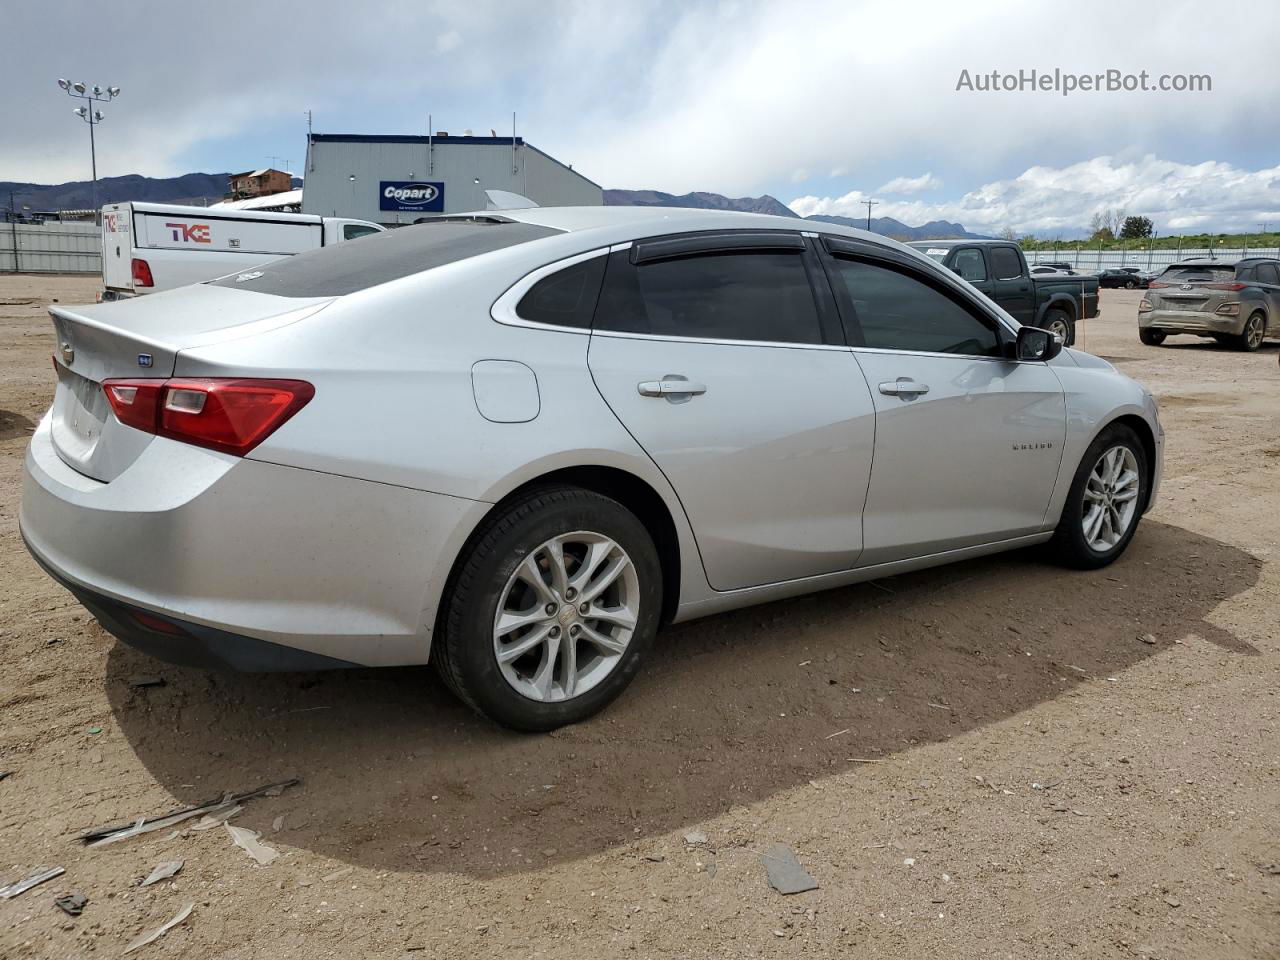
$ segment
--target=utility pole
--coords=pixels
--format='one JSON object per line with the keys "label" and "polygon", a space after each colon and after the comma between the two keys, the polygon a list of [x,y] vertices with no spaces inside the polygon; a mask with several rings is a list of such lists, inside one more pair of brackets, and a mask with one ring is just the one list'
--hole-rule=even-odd
{"label": "utility pole", "polygon": [[14,193],[11,189],[9,192],[9,216],[11,227],[11,237],[13,249],[14,270],[15,274],[19,272],[19,256],[17,226],[14,199]]}
{"label": "utility pole", "polygon": [[878,205],[879,201],[868,199],[870,200],[859,201],[867,207],[866,228],[868,232],[871,230],[871,210],[874,205]]}

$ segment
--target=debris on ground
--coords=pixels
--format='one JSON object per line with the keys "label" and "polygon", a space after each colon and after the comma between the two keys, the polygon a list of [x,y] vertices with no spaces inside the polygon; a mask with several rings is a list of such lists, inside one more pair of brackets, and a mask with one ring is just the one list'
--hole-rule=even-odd
{"label": "debris on ground", "polygon": [[11,899],[38,885],[65,873],[64,868],[60,867],[42,867],[35,868],[27,877],[6,886],[0,888],[0,899]]}
{"label": "debris on ground", "polygon": [[260,833],[246,828],[224,824],[234,843],[242,849],[260,865],[265,866],[269,865],[281,855],[279,851],[260,842]]}
{"label": "debris on ground", "polygon": [[88,902],[87,896],[79,893],[71,893],[58,898],[54,901],[55,905],[61,909],[70,916],[75,917],[80,916]]}
{"label": "debris on ground", "polygon": [[176,875],[185,864],[183,859],[160,862],[141,883],[143,887],[148,886]]}
{"label": "debris on ground", "polygon": [[142,688],[163,686],[167,683],[164,678],[156,675],[147,675],[144,674],[131,676],[128,681],[129,686],[133,688]]}
{"label": "debris on ground", "polygon": [[766,870],[769,884],[782,895],[790,895],[817,889],[820,885],[804,870],[792,849],[784,844],[776,843],[771,846],[760,856]]}
{"label": "debris on ground", "polygon": [[341,878],[353,872],[354,867],[348,866],[334,871],[322,877],[322,881],[327,883]]}
{"label": "debris on ground", "polygon": [[215,828],[239,813],[243,810],[243,805],[235,804],[217,808],[206,814],[189,829],[193,831],[204,831]]}
{"label": "debris on ground", "polygon": [[661,854],[647,854],[642,858],[648,862],[657,863],[661,863],[665,861],[665,856]]}
{"label": "debris on ground", "polygon": [[705,845],[708,841],[706,834],[700,831],[690,831],[684,835],[684,839],[685,843],[692,846]]}
{"label": "debris on ground", "polygon": [[1155,645],[1157,641],[1156,637],[1151,634],[1145,634],[1138,637],[1141,642],[1148,645]]}
{"label": "debris on ground", "polygon": [[282,815],[277,817],[273,820],[272,827],[272,832],[278,832],[284,827],[285,817]]}
{"label": "debris on ground", "polygon": [[220,811],[248,800],[264,795],[273,790],[282,791],[301,782],[297,777],[289,780],[267,785],[241,794],[231,794],[193,806],[180,809],[156,818],[140,818],[134,823],[89,829],[81,833],[78,839],[87,846],[96,847],[175,825],[195,817]]}
{"label": "debris on ground", "polygon": [[14,771],[0,771],[0,782],[14,775]]}
{"label": "debris on ground", "polygon": [[194,902],[186,902],[171,919],[158,928],[135,939],[124,949],[123,954],[127,954],[153,942],[173,928],[185,921],[194,909]]}

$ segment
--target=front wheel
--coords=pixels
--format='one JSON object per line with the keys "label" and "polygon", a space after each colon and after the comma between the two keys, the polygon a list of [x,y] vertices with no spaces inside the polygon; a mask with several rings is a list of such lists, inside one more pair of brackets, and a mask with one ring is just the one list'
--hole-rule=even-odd
{"label": "front wheel", "polygon": [[1131,279],[1124,282],[1124,288],[1127,290],[1131,290],[1136,288],[1137,282]]}
{"label": "front wheel", "polygon": [[1132,428],[1117,424],[1105,429],[1090,446],[1081,460],[1069,491],[1058,526],[1050,545],[1059,562],[1080,569],[1093,569],[1110,564],[1125,550],[1134,535],[1148,496],[1148,467],[1144,448]]}
{"label": "front wheel", "polygon": [[432,659],[446,684],[470,707],[502,725],[522,731],[545,731],[588,718],[617,697],[633,678],[657,630],[662,603],[662,578],[658,552],[646,529],[632,513],[612,498],[579,488],[557,487],[534,491],[505,505],[479,529],[445,597],[441,632],[433,644]]}
{"label": "front wheel", "polygon": [[1064,346],[1073,346],[1075,337],[1075,325],[1071,318],[1065,311],[1055,308],[1047,311],[1043,321],[1044,328],[1053,333],[1061,339]]}
{"label": "front wheel", "polygon": [[1144,345],[1157,346],[1163,344],[1167,336],[1165,331],[1155,328],[1139,328],[1139,335],[1140,340]]}

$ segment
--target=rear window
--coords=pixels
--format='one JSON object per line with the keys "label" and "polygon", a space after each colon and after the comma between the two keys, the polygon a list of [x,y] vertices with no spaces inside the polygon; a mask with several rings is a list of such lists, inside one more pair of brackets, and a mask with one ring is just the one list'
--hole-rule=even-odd
{"label": "rear window", "polygon": [[1180,282],[1219,282],[1232,280],[1235,276],[1235,266],[1231,264],[1221,265],[1176,265],[1168,267],[1160,277],[1160,281],[1169,283]]}
{"label": "rear window", "polygon": [[341,243],[289,257],[211,282],[215,285],[287,297],[322,297],[346,295],[436,267],[561,233],[557,229],[513,221],[480,220],[427,222],[365,237],[362,243]]}

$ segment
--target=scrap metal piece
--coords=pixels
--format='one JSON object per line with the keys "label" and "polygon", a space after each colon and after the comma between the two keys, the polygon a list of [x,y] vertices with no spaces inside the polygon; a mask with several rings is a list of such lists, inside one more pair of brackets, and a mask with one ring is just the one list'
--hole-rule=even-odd
{"label": "scrap metal piece", "polygon": [[27,877],[6,886],[0,888],[0,899],[11,899],[38,885],[63,874],[65,870],[61,867],[37,867]]}
{"label": "scrap metal piece", "polygon": [[127,954],[151,943],[185,920],[190,915],[194,908],[194,902],[188,902],[183,905],[175,916],[158,928],[146,934],[140,936],[133,941],[124,949],[123,954]]}
{"label": "scrap metal piece", "polygon": [[78,839],[89,846],[97,846],[177,824],[193,817],[210,813],[227,805],[234,805],[264,795],[269,791],[295,786],[301,782],[297,777],[277,783],[269,784],[252,791],[239,794],[230,794],[194,806],[181,809],[154,819],[139,818],[136,822],[89,829],[82,832]]}
{"label": "scrap metal piece", "polygon": [[778,843],[768,848],[760,857],[766,868],[769,884],[782,895],[791,895],[816,889],[820,886],[802,867],[793,850],[784,844]]}
{"label": "scrap metal piece", "polygon": [[71,916],[76,917],[80,916],[88,902],[87,896],[79,893],[70,893],[55,900],[55,905]]}
{"label": "scrap metal piece", "polygon": [[144,887],[169,878],[177,874],[185,864],[183,859],[160,862],[153,870],[140,884]]}
{"label": "scrap metal piece", "polygon": [[267,866],[280,856],[279,851],[260,842],[258,832],[229,824],[224,824],[234,843],[242,849],[260,865]]}

